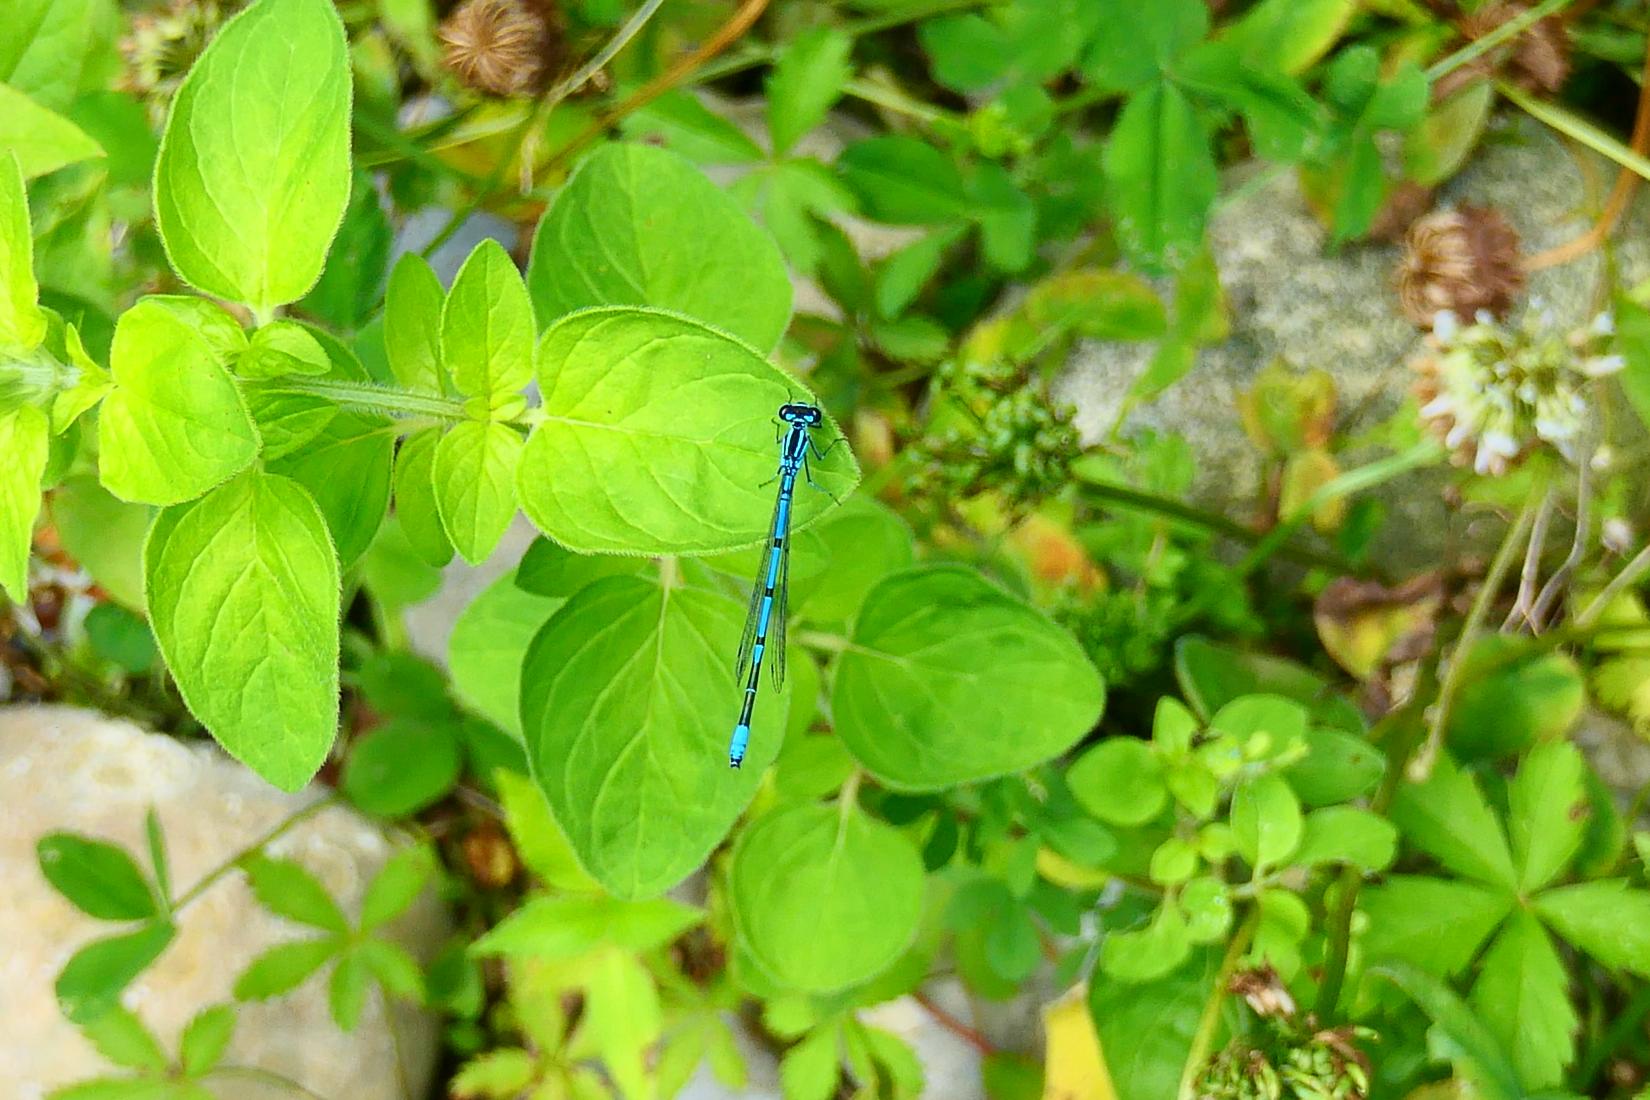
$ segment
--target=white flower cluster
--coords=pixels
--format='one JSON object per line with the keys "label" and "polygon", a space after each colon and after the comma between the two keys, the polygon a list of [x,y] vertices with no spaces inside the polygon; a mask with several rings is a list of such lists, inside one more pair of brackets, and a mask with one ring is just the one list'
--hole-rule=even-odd
{"label": "white flower cluster", "polygon": [[1481,310],[1470,325],[1462,325],[1451,311],[1436,314],[1426,353],[1417,360],[1422,417],[1455,453],[1482,475],[1498,475],[1539,443],[1550,444],[1571,461],[1578,461],[1591,419],[1590,382],[1621,370],[1623,357],[1604,353],[1614,328],[1610,313],[1599,314],[1589,327],[1567,332],[1560,328],[1551,312],[1534,302],[1518,321],[1502,323]]}

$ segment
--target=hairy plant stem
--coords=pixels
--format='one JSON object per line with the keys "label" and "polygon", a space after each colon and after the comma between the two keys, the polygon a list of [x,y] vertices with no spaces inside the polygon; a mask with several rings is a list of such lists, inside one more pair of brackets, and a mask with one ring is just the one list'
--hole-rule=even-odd
{"label": "hairy plant stem", "polygon": [[1545,498],[1545,487],[1538,487],[1524,506],[1507,532],[1493,559],[1465,620],[1449,659],[1437,700],[1431,709],[1426,740],[1407,766],[1407,777],[1419,783],[1429,777],[1438,757],[1449,721],[1455,697],[1461,686],[1470,650],[1479,637],[1487,615],[1514,564],[1521,556],[1538,507],[1538,501]]}
{"label": "hairy plant stem", "polygon": [[198,898],[247,858],[257,853],[301,823],[337,803],[340,795],[332,792],[294,811],[257,839],[234,853],[200,878],[196,883],[171,903],[171,910],[177,913]]}
{"label": "hairy plant stem", "polygon": [[[251,382],[246,384],[276,392],[311,395],[329,400],[351,411],[390,416],[399,419],[418,419],[458,422],[469,418],[462,399],[412,391],[380,384],[343,381],[302,376],[284,376],[270,381]],[[530,424],[533,419],[525,413],[519,417],[502,422],[523,426]]]}
{"label": "hairy plant stem", "polygon": [[998,1052],[996,1047],[981,1031],[959,1019],[943,1008],[930,996],[919,988],[911,997],[943,1028],[964,1041],[982,1057],[990,1057]]}
{"label": "hairy plant stem", "polygon": [[1650,179],[1650,159],[1623,144],[1612,135],[1566,109],[1531,95],[1510,82],[1496,81],[1498,92],[1534,118],[1645,179]]}
{"label": "hairy plant stem", "polygon": [[1230,981],[1255,932],[1260,917],[1257,907],[1252,909],[1229,942],[1191,1041],[1177,1092],[1178,1100],[1195,1100],[1197,1080],[1210,1056]]}
{"label": "hairy plant stem", "polygon": [[1575,0],[1547,0],[1508,20],[1429,67],[1425,72],[1428,82],[1433,82],[1496,48],[1504,42],[1511,40],[1541,20],[1567,7]]}

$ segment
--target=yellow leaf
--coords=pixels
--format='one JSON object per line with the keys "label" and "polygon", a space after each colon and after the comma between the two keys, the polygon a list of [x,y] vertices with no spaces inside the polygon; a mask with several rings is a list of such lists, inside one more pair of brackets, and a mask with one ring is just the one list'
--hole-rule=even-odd
{"label": "yellow leaf", "polygon": [[1089,1009],[1086,983],[1079,983],[1060,998],[1044,1007],[1043,1014],[1046,1039],[1044,1100],[1116,1100],[1116,1095]]}

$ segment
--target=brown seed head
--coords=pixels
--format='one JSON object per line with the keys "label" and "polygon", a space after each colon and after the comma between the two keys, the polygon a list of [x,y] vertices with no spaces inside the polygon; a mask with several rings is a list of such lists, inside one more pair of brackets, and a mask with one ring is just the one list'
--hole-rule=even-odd
{"label": "brown seed head", "polygon": [[508,99],[535,94],[547,85],[557,38],[551,23],[537,6],[518,0],[466,0],[440,26],[437,34],[443,45],[443,62],[465,85],[487,94]]}
{"label": "brown seed head", "polygon": [[[1503,71],[1508,79],[1528,91],[1557,92],[1569,74],[1571,46],[1564,22],[1556,16],[1548,16],[1538,21],[1513,39],[1510,47],[1502,47]],[[1528,10],[1530,4],[1517,0],[1498,0],[1465,15],[1457,26],[1466,38],[1476,40]]]}
{"label": "brown seed head", "polygon": [[1465,205],[1435,212],[1417,220],[1405,236],[1405,251],[1397,272],[1399,300],[1406,316],[1419,326],[1429,327],[1438,313],[1446,310],[1467,321],[1483,310],[1503,317],[1524,288],[1524,275],[1520,263],[1518,234],[1494,208]]}

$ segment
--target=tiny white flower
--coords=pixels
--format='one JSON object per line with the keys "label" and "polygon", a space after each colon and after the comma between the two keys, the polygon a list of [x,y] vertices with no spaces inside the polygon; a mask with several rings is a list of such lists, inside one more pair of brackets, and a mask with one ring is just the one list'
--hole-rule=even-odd
{"label": "tiny white flower", "polygon": [[1595,378],[1607,377],[1621,371],[1625,366],[1625,357],[1619,354],[1612,354],[1583,360],[1581,365],[1584,373],[1590,377]]}
{"label": "tiny white flower", "polygon": [[1633,531],[1631,525],[1625,520],[1619,517],[1612,517],[1604,522],[1601,529],[1601,543],[1614,553],[1625,554],[1633,545]]}
{"label": "tiny white flower", "polygon": [[1600,336],[1612,336],[1615,332],[1614,318],[1612,311],[1606,310],[1596,315],[1593,319],[1590,326],[1591,332]]}
{"label": "tiny white flower", "polygon": [[1432,331],[1435,337],[1446,344],[1453,342],[1459,331],[1459,323],[1455,314],[1448,310],[1440,310],[1433,316]]}

